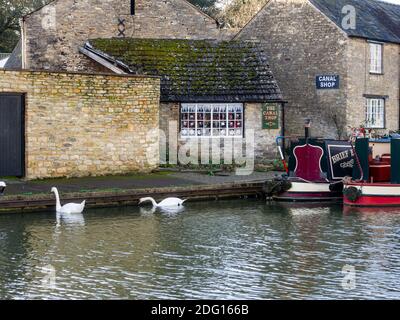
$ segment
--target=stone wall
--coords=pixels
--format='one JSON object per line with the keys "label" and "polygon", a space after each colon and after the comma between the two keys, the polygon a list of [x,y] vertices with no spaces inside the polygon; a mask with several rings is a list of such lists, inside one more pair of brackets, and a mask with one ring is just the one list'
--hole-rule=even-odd
{"label": "stone wall", "polygon": [[[312,131],[315,136],[337,138],[344,137],[346,129],[346,116],[347,57],[346,52],[347,36],[332,22],[319,11],[307,0],[271,0],[257,16],[237,35],[235,39],[248,40],[260,40],[264,42],[272,70],[283,92],[288,103],[285,107],[285,129],[287,135],[296,135],[304,133],[304,120],[308,118],[313,120]],[[340,75],[341,86],[339,90],[316,90],[316,75],[335,74]]]}
{"label": "stone wall", "polygon": [[[26,68],[35,69],[65,70],[72,71],[98,71],[98,66],[79,52],[79,47],[83,45],[87,40],[95,38],[127,37],[148,38],[180,38],[203,39],[215,39],[231,37],[231,33],[218,29],[216,21],[203,13],[185,0],[144,0],[136,1],[136,12],[135,16],[130,15],[130,0],[56,0],[43,8],[25,17],[23,29],[26,55]],[[120,24],[123,19],[124,26]]]}
{"label": "stone wall", "polygon": [[262,128],[262,105],[259,103],[246,103],[245,106],[245,126],[246,134],[249,134],[248,130],[250,129],[254,130],[255,140],[255,155],[256,163],[263,163],[267,160],[272,160],[278,157],[277,153],[276,138],[281,135],[281,127],[278,129],[267,130]]}
{"label": "stone wall", "polygon": [[348,60],[353,62],[349,64],[348,97],[347,122],[353,126],[357,126],[365,124],[366,99],[363,95],[387,96],[385,104],[386,114],[386,128],[383,130],[375,130],[379,133],[386,133],[391,130],[396,131],[399,129],[399,95],[400,89],[399,85],[400,75],[399,71],[400,63],[400,46],[397,44],[384,44],[383,51],[383,62],[384,74],[380,75],[370,74],[370,54],[369,43],[364,39],[360,39],[352,38],[349,44],[347,52]]}
{"label": "stone wall", "polygon": [[[262,108],[261,103],[247,103],[244,105],[245,127],[245,139],[235,139],[244,145],[246,138],[254,137],[254,148],[255,164],[259,164],[268,162],[277,158],[277,149],[275,141],[277,136],[281,135],[281,128],[272,130],[262,129]],[[165,160],[162,155],[165,148],[167,151],[167,160],[169,155],[169,144],[172,143],[180,148],[191,143],[198,143],[203,142],[207,140],[210,146],[209,152],[215,155],[219,154],[212,148],[213,139],[199,138],[180,138],[179,131],[180,103],[161,103],[160,110],[160,129],[165,135],[166,139],[160,139],[160,145],[161,161]],[[222,139],[217,138],[213,141],[219,141],[218,145],[221,147],[219,156],[222,161],[226,147]],[[196,159],[201,163],[201,147],[199,143],[198,147]],[[171,129],[177,128],[178,135],[177,139],[169,134],[175,131],[169,131],[172,123]],[[232,150],[232,144],[229,149]]]}
{"label": "stone wall", "polygon": [[159,138],[158,134],[159,116],[160,82],[158,78],[130,76],[66,73],[52,73],[41,71],[0,71],[0,92],[24,93],[26,102],[25,111],[26,179],[57,177],[75,177],[93,175],[123,174],[136,171],[147,172],[158,166],[159,152]]}

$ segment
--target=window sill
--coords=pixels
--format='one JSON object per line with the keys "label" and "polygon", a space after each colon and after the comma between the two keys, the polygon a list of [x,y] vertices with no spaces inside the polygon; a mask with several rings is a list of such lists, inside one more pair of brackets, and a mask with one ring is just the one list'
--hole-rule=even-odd
{"label": "window sill", "polygon": [[385,130],[388,128],[384,127],[365,127],[365,129],[370,130]]}
{"label": "window sill", "polygon": [[385,74],[382,72],[374,72],[370,71],[369,74],[371,75],[382,76]]}
{"label": "window sill", "polygon": [[218,137],[214,136],[191,136],[183,137],[181,136],[177,139],[180,141],[187,141],[189,139],[196,139],[200,140],[209,139],[209,140],[214,139],[222,139],[220,140],[227,138],[237,138],[242,139],[245,137],[241,136],[222,136]]}

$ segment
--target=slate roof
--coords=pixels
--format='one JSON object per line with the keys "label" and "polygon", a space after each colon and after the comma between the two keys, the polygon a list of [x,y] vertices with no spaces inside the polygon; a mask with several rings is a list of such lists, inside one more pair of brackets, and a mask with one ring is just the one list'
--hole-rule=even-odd
{"label": "slate roof", "polygon": [[0,59],[0,68],[4,68],[4,67],[8,60],[8,58],[4,58],[6,59]]}
{"label": "slate roof", "polygon": [[282,95],[268,64],[266,55],[261,45],[250,42],[228,41],[219,42],[210,40],[145,39],[117,38],[112,39],[100,39],[92,40],[84,47],[133,74],[161,76],[161,101],[166,102],[253,102],[282,101]]}
{"label": "slate roof", "polygon": [[[400,43],[400,5],[398,5],[376,0],[308,0],[341,28],[350,36],[365,38],[385,42]],[[342,27],[342,20],[344,16],[341,9],[346,5],[352,5],[356,10],[356,29],[352,29],[344,30]]]}
{"label": "slate roof", "polygon": [[11,54],[6,63],[4,67],[4,68],[9,69],[22,69],[22,43],[21,38]]}

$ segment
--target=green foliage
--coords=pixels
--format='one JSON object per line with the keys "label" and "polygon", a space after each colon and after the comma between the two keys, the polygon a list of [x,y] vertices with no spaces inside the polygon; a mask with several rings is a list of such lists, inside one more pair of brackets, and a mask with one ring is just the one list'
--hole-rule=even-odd
{"label": "green foliage", "polygon": [[216,12],[216,18],[221,22],[230,27],[235,28],[243,28],[261,9],[269,0],[231,0],[223,9],[221,12]]}
{"label": "green foliage", "polygon": [[208,12],[212,11],[214,7],[217,0],[190,0],[188,1],[202,9],[203,11]]}
{"label": "green foliage", "polygon": [[281,159],[275,159],[272,164],[273,166],[273,170],[276,171],[283,171],[281,172],[285,171],[283,163]]}
{"label": "green foliage", "polygon": [[0,52],[10,53],[18,42],[20,26],[19,25],[19,19],[30,12],[42,6],[51,0],[0,0]]}

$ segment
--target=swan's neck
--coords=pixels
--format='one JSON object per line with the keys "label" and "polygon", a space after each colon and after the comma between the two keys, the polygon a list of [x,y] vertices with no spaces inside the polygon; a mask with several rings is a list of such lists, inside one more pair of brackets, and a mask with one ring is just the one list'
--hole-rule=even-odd
{"label": "swan's neck", "polygon": [[158,205],[156,201],[151,197],[148,197],[143,200],[145,201],[151,201],[151,202],[155,208],[156,207],[158,206]]}
{"label": "swan's neck", "polygon": [[59,211],[61,210],[61,205],[58,191],[57,189],[53,191],[55,195],[56,199],[56,210]]}

